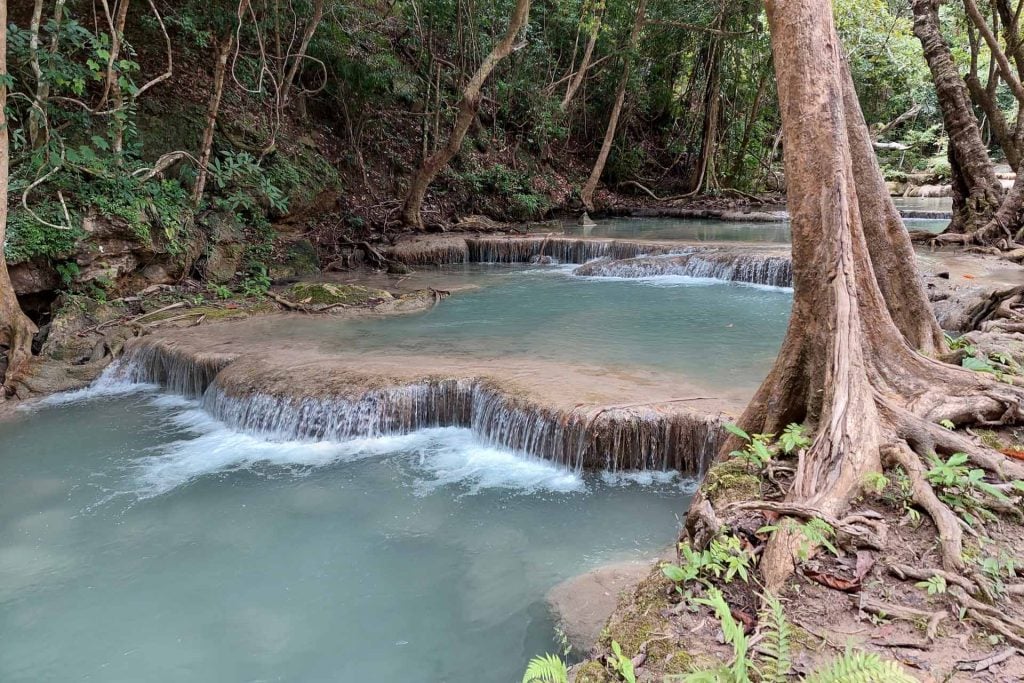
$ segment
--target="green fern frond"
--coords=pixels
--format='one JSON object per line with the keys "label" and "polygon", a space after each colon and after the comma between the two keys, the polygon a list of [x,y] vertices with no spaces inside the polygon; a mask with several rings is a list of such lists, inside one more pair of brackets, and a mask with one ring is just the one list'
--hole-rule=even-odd
{"label": "green fern frond", "polygon": [[813,673],[805,679],[803,683],[918,683],[898,664],[890,660],[882,660],[878,655],[859,651],[850,651],[845,654],[822,669]]}
{"label": "green fern frond", "polygon": [[749,642],[744,632],[744,628],[733,617],[729,606],[720,590],[716,588],[710,588],[707,593],[708,597],[694,600],[695,603],[702,604],[713,609],[720,623],[725,642],[733,646],[734,654],[734,662],[731,668],[734,680],[747,682],[748,676],[747,670],[750,662],[748,658]]}
{"label": "green fern frond", "polygon": [[557,656],[552,654],[535,656],[529,663],[521,683],[567,683],[568,673],[565,663]]}
{"label": "green fern frond", "polygon": [[762,623],[767,624],[764,632],[763,653],[766,661],[762,671],[762,679],[764,683],[786,683],[792,669],[791,646],[790,642],[792,633],[791,626],[786,618],[780,600],[767,592],[764,596],[768,608],[762,616]]}

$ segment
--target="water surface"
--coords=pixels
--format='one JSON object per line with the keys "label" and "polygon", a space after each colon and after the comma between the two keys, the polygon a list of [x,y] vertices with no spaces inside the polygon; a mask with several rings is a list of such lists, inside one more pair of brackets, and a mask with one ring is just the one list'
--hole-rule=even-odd
{"label": "water surface", "polygon": [[477,444],[467,430],[436,429],[405,436],[341,443],[269,443],[224,428],[184,400],[142,392],[53,406],[0,425],[0,642],[0,681],[372,681],[386,683],[517,681],[529,656],[553,649],[553,625],[541,600],[554,583],[605,562],[652,555],[673,539],[689,498],[679,481],[640,484],[588,478]]}

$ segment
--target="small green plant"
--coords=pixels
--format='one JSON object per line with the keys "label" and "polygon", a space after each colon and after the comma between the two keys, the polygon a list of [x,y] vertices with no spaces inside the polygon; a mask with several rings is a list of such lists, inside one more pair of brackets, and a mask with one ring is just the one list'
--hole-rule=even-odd
{"label": "small green plant", "polygon": [[254,264],[250,269],[249,273],[243,280],[241,284],[241,291],[244,296],[249,297],[261,298],[267,294],[272,283],[267,271],[266,267],[261,264]]}
{"label": "small green plant", "polygon": [[[712,608],[719,621],[725,642],[733,646],[733,661],[731,665],[666,677],[665,681],[675,681],[679,683],[752,683],[751,674],[752,670],[760,683],[786,683],[791,680],[792,668],[791,628],[780,603],[774,596],[766,595],[767,611],[761,617],[762,631],[761,657],[755,660],[750,654],[750,642],[741,626],[732,616],[731,610],[720,591],[711,588],[707,598],[694,601]],[[874,654],[851,649],[827,665],[800,679],[804,683],[915,683],[916,679],[908,675],[898,663],[882,659]]]}
{"label": "small green plant", "polygon": [[618,642],[613,639],[611,643],[612,651],[612,655],[609,662],[613,670],[621,679],[627,683],[636,683],[636,679],[633,662],[630,658],[624,655]]}
{"label": "small green plant", "polygon": [[806,434],[806,428],[802,425],[794,423],[787,426],[776,442],[774,434],[749,434],[738,426],[732,423],[725,423],[725,429],[747,443],[743,449],[730,452],[730,456],[742,459],[758,469],[764,469],[780,452],[787,455],[811,445],[811,441]]}
{"label": "small green plant", "polygon": [[865,477],[865,488],[871,491],[876,495],[881,495],[888,487],[891,481],[883,473],[877,472],[870,472]]}
{"label": "small green plant", "polygon": [[967,467],[968,455],[963,453],[954,453],[945,461],[933,454],[927,458],[931,467],[925,475],[928,480],[938,491],[939,498],[948,505],[968,523],[974,525],[979,519],[994,520],[995,516],[986,506],[986,497],[1006,503],[1011,502],[1008,496],[995,486],[985,481],[985,473],[983,469]]}
{"label": "small green plant", "polygon": [[817,547],[823,547],[834,555],[838,556],[838,550],[831,541],[835,538],[835,531],[831,525],[819,518],[813,518],[804,523],[798,523],[791,519],[787,519],[782,525],[767,525],[758,530],[758,533],[773,533],[783,528],[801,535],[803,540],[801,542],[797,552],[801,561],[807,561],[812,550]]}
{"label": "small green plant", "polygon": [[557,655],[551,654],[535,656],[529,663],[522,679],[522,683],[567,683],[568,673],[566,665]]}
{"label": "small green plant", "polygon": [[750,554],[742,548],[740,539],[733,535],[723,535],[712,540],[707,549],[698,552],[692,549],[689,544],[683,543],[679,545],[684,561],[681,565],[666,563],[661,565],[662,573],[676,584],[677,592],[686,595],[683,590],[688,583],[698,581],[709,587],[711,577],[723,579],[728,584],[737,576],[746,583],[749,579],[749,571],[752,559]]}
{"label": "small green plant", "polygon": [[915,586],[926,591],[928,595],[935,595],[944,594],[947,588],[947,584],[945,578],[939,575],[934,575],[926,580],[915,583]]}
{"label": "small green plant", "polygon": [[222,300],[229,299],[232,297],[232,291],[227,287],[223,285],[213,283],[207,286],[208,288],[215,297]]}

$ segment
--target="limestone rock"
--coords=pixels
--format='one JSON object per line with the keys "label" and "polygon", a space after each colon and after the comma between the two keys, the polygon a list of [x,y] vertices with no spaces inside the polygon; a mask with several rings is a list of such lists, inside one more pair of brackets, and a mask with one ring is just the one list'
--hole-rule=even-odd
{"label": "limestone rock", "polygon": [[314,246],[309,240],[299,239],[284,247],[281,262],[270,266],[270,277],[275,280],[288,278],[307,277],[320,274],[319,256]]}
{"label": "limestone rock", "polygon": [[390,293],[384,290],[374,289],[356,285],[341,284],[320,282],[301,282],[291,285],[286,291],[286,296],[292,301],[316,305],[329,304],[361,305],[377,301],[388,301],[394,298]]}
{"label": "limestone rock", "polygon": [[555,586],[547,595],[547,603],[574,650],[580,654],[590,650],[597,641],[605,624],[616,608],[620,595],[635,588],[647,576],[651,569],[650,564],[635,562],[624,562],[604,566],[567,580]]}

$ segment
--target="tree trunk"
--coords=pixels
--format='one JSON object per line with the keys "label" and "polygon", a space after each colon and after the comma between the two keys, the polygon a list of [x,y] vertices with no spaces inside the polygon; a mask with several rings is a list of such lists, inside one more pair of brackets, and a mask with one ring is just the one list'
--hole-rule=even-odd
{"label": "tree trunk", "polygon": [[986,224],[998,207],[1003,195],[1003,190],[996,176],[972,109],[968,92],[939,27],[938,8],[939,0],[912,0],[914,19],[914,32],[920,42],[933,79],[949,143],[948,152],[953,177],[954,205],[953,219],[949,231],[960,233],[971,233]]}
{"label": "tree trunk", "polygon": [[565,112],[579,88],[585,79],[586,75],[591,63],[592,57],[599,35],[602,22],[602,17],[603,13],[599,13],[593,19],[593,25],[589,34],[588,39],[582,59],[577,71],[570,80],[567,86],[566,92],[560,105],[560,111]]}
{"label": "tree trunk", "polygon": [[632,54],[636,47],[643,26],[647,0],[638,0],[638,3],[626,53],[624,57],[623,71],[617,86],[616,97],[609,118],[605,134],[600,151],[590,174],[581,192],[581,199],[586,211],[594,211],[593,196],[605,166],[613,144],[619,119],[623,106],[632,66]]}
{"label": "tree trunk", "polygon": [[193,191],[193,204],[196,208],[201,203],[207,177],[213,142],[226,73],[228,60],[234,44],[234,33],[233,31],[220,41],[214,73],[213,89],[208,106],[205,128],[200,153],[197,178]]}
{"label": "tree trunk", "polygon": [[421,208],[427,189],[436,176],[460,150],[462,142],[476,115],[480,105],[482,87],[496,66],[515,49],[515,39],[528,19],[530,0],[517,0],[506,33],[483,61],[465,88],[454,127],[445,145],[425,159],[422,165],[411,181],[402,211],[402,222],[408,226],[422,229]]}
{"label": "tree trunk", "polygon": [[8,271],[2,247],[6,242],[6,232],[8,212],[9,165],[9,146],[8,123],[6,115],[7,89],[7,0],[0,0],[0,75],[4,77],[0,81],[0,345],[7,347],[7,367],[4,377],[3,391],[0,391],[0,399],[14,392],[17,382],[31,357],[31,343],[37,328],[21,310]]}
{"label": "tree trunk", "polygon": [[322,19],[324,7],[324,0],[313,0],[313,13],[305,28],[297,53],[290,56],[293,61],[282,86],[282,109],[286,107],[292,98],[291,91],[297,77],[311,41]]}
{"label": "tree trunk", "polygon": [[[884,460],[906,458],[912,447],[921,455],[964,451],[982,468],[1019,474],[1024,466],[1007,462],[1004,456],[938,425],[945,418],[960,424],[989,419],[1019,419],[1022,390],[955,366],[947,365],[916,352],[907,342],[940,345],[934,320],[920,302],[923,297],[913,258],[883,258],[885,248],[909,249],[908,237],[895,219],[876,163],[870,162],[870,137],[859,112],[834,25],[830,0],[766,0],[783,126],[785,164],[793,240],[794,300],[789,327],[776,363],[739,421],[751,433],[779,433],[788,422],[805,422],[815,431],[812,445],[801,454],[787,502],[815,510],[821,516],[841,518],[852,498],[859,493],[867,474],[880,471]],[[762,555],[760,570],[768,591],[778,591],[792,572],[797,548],[805,542],[798,530],[780,524]],[[929,499],[924,507],[934,512],[947,569],[960,569],[960,528],[943,513],[943,503]],[[734,448],[736,442],[726,444],[723,454]],[[915,317],[906,313],[917,305]]]}

